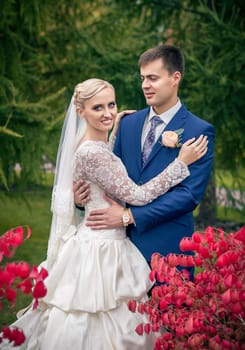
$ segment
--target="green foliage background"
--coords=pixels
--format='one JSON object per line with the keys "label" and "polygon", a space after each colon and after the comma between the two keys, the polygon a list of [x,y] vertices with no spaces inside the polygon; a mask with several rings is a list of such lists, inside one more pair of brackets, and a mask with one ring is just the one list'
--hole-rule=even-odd
{"label": "green foliage background", "polygon": [[[244,100],[242,95],[244,88],[244,7],[242,1],[223,0],[219,1],[179,0],[167,1],[125,0],[121,1],[99,0],[90,1],[68,0],[53,1],[3,0],[0,12],[1,17],[0,30],[0,80],[0,127],[6,127],[22,135],[21,139],[10,138],[0,132],[1,149],[0,154],[0,167],[8,182],[15,184],[21,181],[26,184],[30,181],[35,182],[38,175],[37,170],[44,154],[54,162],[59,134],[65,110],[75,84],[87,78],[95,76],[110,80],[116,87],[119,107],[142,108],[145,104],[141,91],[137,66],[138,57],[144,50],[161,42],[171,42],[181,47],[186,57],[186,74],[180,95],[187,106],[197,114],[213,123],[217,129],[216,165],[234,171],[244,158],[244,141],[241,134],[244,129]],[[13,177],[12,169],[16,162],[21,163],[24,169],[21,177]]]}
{"label": "green foliage background", "polygon": [[[142,108],[145,104],[141,91],[137,63],[138,57],[144,50],[161,42],[170,42],[181,47],[186,57],[186,73],[180,96],[192,111],[213,123],[217,129],[216,148],[216,163],[219,168],[231,169],[234,173],[244,158],[244,141],[242,134],[244,127],[244,64],[245,60],[244,45],[244,6],[242,1],[224,0],[220,1],[178,0],[169,1],[125,0],[121,1],[101,0],[88,1],[70,0],[51,1],[3,0],[0,12],[1,17],[0,30],[0,80],[0,127],[6,127],[24,136],[18,140],[0,132],[0,167],[9,184],[15,184],[21,181],[26,184],[30,181],[35,182],[38,175],[37,171],[44,154],[54,162],[59,134],[66,108],[75,84],[90,77],[99,77],[110,80],[116,87],[118,103],[121,108]],[[17,161],[23,166],[22,176],[14,179],[12,170]]]}

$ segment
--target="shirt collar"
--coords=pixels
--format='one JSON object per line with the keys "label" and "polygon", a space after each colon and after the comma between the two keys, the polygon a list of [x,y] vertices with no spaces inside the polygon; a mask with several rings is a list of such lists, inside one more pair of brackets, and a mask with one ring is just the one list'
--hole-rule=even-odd
{"label": "shirt collar", "polygon": [[[168,110],[159,115],[160,119],[161,118],[165,125],[167,125],[177,112],[181,107],[182,104],[180,100],[178,99],[177,103],[172,107]],[[148,119],[149,123],[151,120],[156,114],[151,105]]]}

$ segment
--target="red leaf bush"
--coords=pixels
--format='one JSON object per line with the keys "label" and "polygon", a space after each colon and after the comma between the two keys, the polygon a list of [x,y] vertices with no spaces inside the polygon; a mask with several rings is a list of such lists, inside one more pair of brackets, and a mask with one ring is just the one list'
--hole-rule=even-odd
{"label": "red leaf bush", "polygon": [[[131,300],[128,305],[129,309],[134,312],[146,313],[150,323],[137,325],[136,331],[140,336],[145,332],[157,332],[154,350],[180,350],[191,349],[224,350],[228,349],[245,350],[245,225],[238,232],[225,234],[223,230],[207,227],[205,232],[195,232],[191,238],[183,238],[180,243],[180,247],[183,252],[193,251],[194,255],[184,255],[169,254],[166,258],[157,253],[152,254],[150,280],[161,283],[153,288],[151,299],[144,303],[138,303]],[[197,271],[193,281],[189,280],[189,274],[187,270],[178,271],[177,266],[186,267],[195,267]]]}
{"label": "red leaf bush", "polygon": [[[4,298],[8,302],[8,306],[12,308],[15,306],[17,296],[19,292],[25,294],[31,294],[34,300],[33,304],[33,308],[36,308],[38,304],[38,300],[46,295],[47,291],[43,281],[48,275],[47,270],[42,267],[39,271],[36,266],[30,267],[27,262],[11,262],[3,264],[2,265],[4,257],[11,258],[14,256],[17,249],[24,241],[30,237],[31,231],[29,227],[18,227],[10,230],[0,237],[0,264],[1,262],[0,271],[0,314],[3,307],[3,302]],[[12,327],[4,326],[0,333],[0,349],[4,348],[4,344],[8,344],[11,343],[13,347],[21,345],[25,340],[25,336],[22,330]]]}

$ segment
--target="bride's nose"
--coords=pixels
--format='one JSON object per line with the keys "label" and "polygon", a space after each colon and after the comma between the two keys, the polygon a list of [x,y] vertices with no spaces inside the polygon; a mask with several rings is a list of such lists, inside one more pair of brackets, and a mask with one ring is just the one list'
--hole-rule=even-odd
{"label": "bride's nose", "polygon": [[112,115],[112,111],[108,108],[107,107],[104,111],[104,116],[109,117]]}

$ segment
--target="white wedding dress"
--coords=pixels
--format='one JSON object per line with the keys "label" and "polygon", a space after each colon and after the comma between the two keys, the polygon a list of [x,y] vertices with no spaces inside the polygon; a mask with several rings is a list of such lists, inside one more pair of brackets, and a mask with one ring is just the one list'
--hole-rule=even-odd
{"label": "white wedding dress", "polygon": [[[150,270],[148,265],[143,256],[127,237],[124,229],[115,229],[94,231],[85,226],[85,220],[81,216],[81,221],[77,226],[71,224],[63,238],[63,245],[60,249],[58,256],[45,282],[48,291],[46,296],[41,300],[36,310],[28,309],[13,325],[22,328],[26,336],[26,343],[15,349],[42,350],[150,350],[154,347],[154,335],[146,335],[140,336],[134,331],[138,324],[148,322],[146,316],[139,313],[133,313],[128,310],[127,303],[130,299],[147,300],[147,293],[152,285],[148,277]],[[103,196],[104,191],[124,201],[138,205],[142,205],[152,200],[186,178],[189,174],[188,167],[177,159],[160,175],[141,187],[137,186],[129,179],[126,171],[120,160],[111,152],[104,142],[86,141],[78,147],[74,159],[74,180],[83,179],[89,181],[91,190],[90,200],[85,209],[85,219],[88,211],[109,206]]]}

